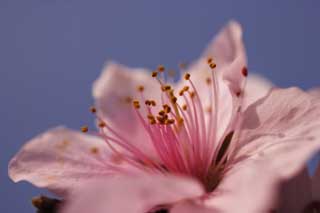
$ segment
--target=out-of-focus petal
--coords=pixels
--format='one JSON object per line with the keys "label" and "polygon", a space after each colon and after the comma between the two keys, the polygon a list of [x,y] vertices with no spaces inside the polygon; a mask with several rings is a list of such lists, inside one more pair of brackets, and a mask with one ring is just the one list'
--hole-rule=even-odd
{"label": "out-of-focus petal", "polygon": [[171,176],[144,176],[136,177],[129,176],[125,177],[121,177],[98,181],[93,183],[89,183],[81,190],[72,195],[72,197],[62,213],[86,213],[90,212],[99,213],[111,212],[124,213],[136,213],[147,212],[157,206],[168,205],[187,199],[196,197],[202,195],[204,191],[200,184],[190,179]]}
{"label": "out-of-focus petal", "polygon": [[211,208],[207,208],[204,206],[198,203],[196,203],[192,201],[185,201],[187,202],[182,202],[176,205],[175,204],[171,210],[170,208],[170,213],[223,213],[215,209]]}
{"label": "out-of-focus petal", "polygon": [[9,164],[9,175],[12,180],[16,182],[24,180],[30,182],[39,187],[44,187],[61,195],[78,186],[92,177],[96,178],[106,176],[110,171],[106,163],[110,162],[110,154],[104,141],[96,137],[70,130],[62,127],[58,127],[50,130],[32,139],[26,144],[22,148],[14,157]]}
{"label": "out-of-focus petal", "polygon": [[244,97],[243,104],[244,109],[259,99],[262,98],[268,94],[273,85],[272,84],[270,81],[257,74],[252,74],[251,72],[248,76],[244,93]]}
{"label": "out-of-focus petal", "polygon": [[279,194],[278,209],[277,207],[278,212],[280,212],[301,213],[310,203],[312,203],[311,180],[308,173],[307,169],[303,169],[299,174],[295,176],[286,181],[283,181],[281,184]]}
{"label": "out-of-focus petal", "polygon": [[[93,83],[93,95],[98,112],[106,121],[109,124],[117,130],[121,135],[123,137],[138,146],[144,146],[144,150],[150,152],[154,152],[148,141],[149,138],[137,116],[132,105],[132,100],[136,99],[141,101],[141,94],[138,90],[138,86],[143,86],[144,88],[143,94],[146,99],[156,100],[160,105],[160,92],[161,92],[159,84],[153,79],[148,71],[144,69],[132,69],[116,63],[108,63],[99,78]],[[145,106],[144,102],[140,104],[142,108]],[[146,113],[144,109],[141,109],[142,113]]]}
{"label": "out-of-focus petal", "polygon": [[318,164],[318,166],[314,175],[312,178],[312,195],[314,200],[316,200],[320,201],[320,164]]}
{"label": "out-of-focus petal", "polygon": [[320,98],[320,88],[312,88],[314,89],[310,89],[308,92],[309,94],[315,97]]}

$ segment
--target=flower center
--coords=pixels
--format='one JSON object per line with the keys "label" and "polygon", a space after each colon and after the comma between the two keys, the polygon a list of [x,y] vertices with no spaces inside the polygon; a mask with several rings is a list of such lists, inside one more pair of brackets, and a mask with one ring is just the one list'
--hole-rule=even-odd
{"label": "flower center", "polygon": [[[222,81],[215,69],[216,65],[211,57],[207,61],[211,73],[211,77],[203,79],[203,84],[207,84],[208,95],[210,104],[209,107],[205,107],[202,99],[203,91],[198,91],[190,73],[184,73],[184,79],[186,83],[177,93],[173,86],[165,82],[164,74],[165,70],[164,66],[160,66],[150,75],[157,81],[160,86],[161,92],[161,100],[146,99],[144,86],[140,85],[136,88],[140,96],[136,99],[128,97],[128,102],[132,101],[133,109],[151,144],[156,152],[156,157],[151,156],[133,142],[123,137],[118,130],[113,128],[100,116],[96,113],[96,109],[92,107],[91,112],[95,113],[99,122],[99,134],[105,141],[115,155],[120,157],[130,165],[146,172],[167,173],[171,173],[185,175],[194,177],[198,179],[204,184],[208,191],[212,191],[217,186],[228,166],[229,158],[234,149],[230,146],[234,133],[235,124],[237,124],[239,119],[239,110],[233,111],[229,125],[224,130],[221,136],[218,137],[218,123],[221,118],[219,105],[221,106],[220,88]],[[247,70],[243,68],[242,72],[244,76],[247,76]],[[82,127],[83,132],[89,131],[86,127]],[[120,151],[119,147],[126,151],[124,152]],[[196,85],[200,87],[204,85]],[[241,96],[240,92],[237,96]]]}

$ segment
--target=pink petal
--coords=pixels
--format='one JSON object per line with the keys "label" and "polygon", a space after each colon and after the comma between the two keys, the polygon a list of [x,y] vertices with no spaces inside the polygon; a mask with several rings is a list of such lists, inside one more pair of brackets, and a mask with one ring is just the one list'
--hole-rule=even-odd
{"label": "pink petal", "polygon": [[[161,90],[159,85],[147,70],[141,69],[133,69],[114,63],[108,63],[99,78],[93,83],[93,95],[98,111],[106,121],[109,124],[115,129],[124,137],[130,140],[130,141],[138,146],[144,146],[144,150],[150,152],[154,152],[148,141],[149,139],[143,127],[135,114],[131,99],[136,99],[141,101],[141,95],[136,88],[142,84],[144,87],[144,95],[146,99],[151,99],[155,100],[159,103]],[[140,106],[144,106],[143,102]]]}
{"label": "pink petal", "polygon": [[244,109],[259,99],[262,98],[268,94],[273,85],[272,84],[270,81],[257,74],[253,74],[251,73],[248,77],[246,84],[244,95],[243,107]]}
{"label": "pink petal", "polygon": [[268,96],[249,106],[243,115],[244,119],[241,133],[238,141],[240,149],[238,156],[251,156],[251,158],[260,159],[268,162],[272,166],[274,171],[280,173],[285,178],[289,178],[298,173],[304,167],[306,163],[320,148],[320,119],[320,102],[319,100],[296,88],[290,88],[288,89],[273,89]]}
{"label": "pink petal", "polygon": [[176,205],[171,209],[170,208],[170,213],[220,213],[220,211],[218,211],[215,209],[210,208],[205,208],[205,206],[201,205],[191,201],[187,201]]}
{"label": "pink petal", "polygon": [[310,89],[308,92],[309,94],[315,97],[316,97],[320,98],[320,88],[312,88],[314,89]]}
{"label": "pink petal", "polygon": [[152,209],[157,206],[168,205],[187,199],[194,198],[203,194],[204,192],[202,187],[196,182],[192,180],[180,177],[168,176],[149,176],[126,176],[104,180],[97,181],[93,183],[88,183],[82,190],[75,192],[63,212],[66,213],[86,213],[90,212],[99,213],[111,212],[122,213],[142,213]]}
{"label": "pink petal", "polygon": [[213,212],[234,213],[234,212],[241,213],[272,212],[275,203],[277,184],[274,178],[273,174],[268,165],[263,162],[248,161],[246,162],[235,166],[223,177],[222,181],[207,199],[204,204],[208,208],[217,209]]}
{"label": "pink petal", "polygon": [[[217,107],[219,109],[218,116],[218,120],[219,126],[217,136],[220,138],[231,121],[231,117],[235,107],[235,103],[238,99],[237,94],[242,93],[245,85],[246,74],[244,76],[243,69],[247,66],[246,55],[242,39],[242,30],[240,25],[236,21],[231,21],[224,27],[210,44],[202,56],[186,70],[191,74],[191,79],[194,83],[200,96],[201,101],[205,107],[210,106],[210,102],[209,87],[205,82],[208,77],[211,77],[211,70],[207,62],[207,57],[212,57],[217,66],[214,71],[216,74],[219,87],[219,91],[218,95],[219,103]],[[185,82],[181,82],[178,87],[182,88]]]}
{"label": "pink petal", "polygon": [[76,132],[62,127],[58,127],[50,130],[32,139],[14,156],[9,165],[9,177],[15,182],[25,180],[39,187],[44,187],[55,192],[60,194],[72,189],[82,184],[83,181],[91,178],[102,177],[107,175],[110,171],[106,163],[111,159],[105,142],[96,137],[81,133]]}

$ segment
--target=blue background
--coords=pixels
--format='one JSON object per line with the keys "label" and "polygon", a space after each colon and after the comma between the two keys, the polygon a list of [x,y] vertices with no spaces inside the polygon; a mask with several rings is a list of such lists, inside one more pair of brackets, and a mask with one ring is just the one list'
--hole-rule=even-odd
{"label": "blue background", "polygon": [[1,149],[0,164],[1,168],[0,187],[0,212],[35,212],[30,203],[30,198],[44,191],[37,189],[26,183],[13,184],[7,177],[7,163],[25,141],[48,128],[61,124],[78,129],[83,123],[93,123],[88,108],[92,103],[91,92],[91,84],[98,76],[105,61],[112,59],[131,66],[143,66],[152,68],[161,63],[172,67],[181,61],[189,61],[196,58],[218,30],[230,19],[235,19],[241,22],[245,30],[245,42],[248,53],[250,70],[254,70],[269,78],[276,84],[283,87],[293,85],[308,88],[319,86],[320,74],[319,70],[320,30],[320,0],[282,0],[254,1],[234,0],[214,1],[196,0],[192,1],[148,0],[93,0],[89,1],[75,0],[0,0],[0,90],[1,104],[0,116],[1,120],[0,139]]}

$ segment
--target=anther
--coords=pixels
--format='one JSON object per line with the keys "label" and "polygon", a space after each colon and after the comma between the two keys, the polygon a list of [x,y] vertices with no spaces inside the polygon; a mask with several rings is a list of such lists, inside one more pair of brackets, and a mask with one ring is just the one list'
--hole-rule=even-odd
{"label": "anther", "polygon": [[189,80],[190,78],[190,74],[188,73],[187,72],[184,76],[185,81],[186,80]]}
{"label": "anther", "polygon": [[153,77],[157,77],[158,73],[157,71],[153,71],[151,75]]}
{"label": "anther", "polygon": [[183,90],[183,89],[179,91],[179,96],[182,96],[184,94],[185,90]]}
{"label": "anther", "polygon": [[144,86],[140,85],[137,87],[137,89],[139,92],[143,92],[144,90]]}
{"label": "anther", "polygon": [[187,110],[187,105],[186,104],[182,106],[183,111],[184,110]]}
{"label": "anther", "polygon": [[163,65],[159,65],[157,69],[159,72],[164,72],[165,71],[165,67]]}
{"label": "anther", "polygon": [[193,98],[195,97],[195,92],[190,92],[190,97]]}
{"label": "anther", "polygon": [[171,101],[174,105],[177,101],[177,98],[173,96],[171,99]]}
{"label": "anther", "polygon": [[88,126],[82,126],[81,129],[82,132],[84,133],[88,132]]}
{"label": "anther", "polygon": [[243,67],[241,71],[243,76],[246,77],[247,77],[248,73],[247,67]]}
{"label": "anther", "polygon": [[179,68],[181,69],[185,69],[187,66],[187,64],[182,62],[182,63],[179,64]]}
{"label": "anther", "polygon": [[159,115],[164,116],[166,114],[164,110],[160,110],[158,113]]}
{"label": "anther", "polygon": [[140,108],[140,104],[138,100],[134,100],[133,102],[133,106],[137,109],[139,109]]}
{"label": "anther", "polygon": [[146,105],[150,106],[151,105],[151,101],[150,100],[146,100],[145,102],[145,106]]}
{"label": "anther", "polygon": [[156,106],[156,102],[154,100],[150,100],[150,102],[152,106]]}
{"label": "anther", "polygon": [[213,60],[210,56],[207,60],[207,63],[210,64],[214,61]]}
{"label": "anther", "polygon": [[210,77],[209,77],[207,79],[206,77],[206,82],[209,86],[210,85],[212,81]]}
{"label": "anther", "polygon": [[210,68],[212,69],[216,68],[217,65],[216,64],[212,62],[212,63],[209,64]]}
{"label": "anther", "polygon": [[171,90],[171,86],[169,85],[165,85],[164,88],[165,91],[167,91]]}
{"label": "anther", "polygon": [[106,127],[106,123],[104,121],[100,121],[98,125],[101,129],[102,128]]}
{"label": "anther", "polygon": [[170,113],[171,111],[171,109],[169,105],[165,104],[164,106],[163,104],[163,109],[166,113]]}
{"label": "anther", "polygon": [[90,106],[90,112],[94,114],[95,113],[98,111],[96,109],[93,105],[91,108]]}

